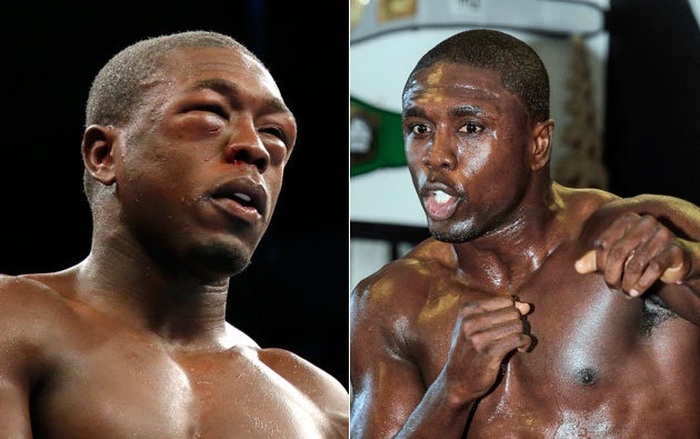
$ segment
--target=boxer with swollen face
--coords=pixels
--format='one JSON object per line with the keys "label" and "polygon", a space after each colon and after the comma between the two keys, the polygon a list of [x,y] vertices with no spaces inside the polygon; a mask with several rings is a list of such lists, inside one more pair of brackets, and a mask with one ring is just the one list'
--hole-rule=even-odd
{"label": "boxer with swollen face", "polygon": [[348,392],[327,372],[289,351],[263,347],[225,320],[228,293],[240,293],[229,280],[246,268],[270,222],[282,185],[283,173],[296,141],[297,125],[272,76],[256,56],[229,36],[194,30],[140,41],[116,54],[95,77],[88,99],[82,153],[85,169],[84,184],[94,223],[90,252],[83,261],[58,272],[0,276],[0,437],[23,438],[234,438],[348,438]]}

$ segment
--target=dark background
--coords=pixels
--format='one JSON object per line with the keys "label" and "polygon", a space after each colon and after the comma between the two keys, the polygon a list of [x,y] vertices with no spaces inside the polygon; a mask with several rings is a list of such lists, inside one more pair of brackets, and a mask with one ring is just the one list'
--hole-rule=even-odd
{"label": "dark background", "polygon": [[0,31],[2,35],[2,152],[0,156],[0,272],[11,274],[59,270],[75,264],[88,254],[91,229],[89,210],[82,192],[80,146],[86,96],[93,77],[104,63],[119,50],[141,38],[184,30],[214,30],[229,34],[251,48],[270,69],[299,124],[298,142],[285,174],[285,182],[273,220],[247,272],[233,279],[228,309],[229,320],[263,346],[288,348],[328,371],[348,387],[348,169],[348,5],[343,2],[320,2],[321,7],[283,1],[232,1],[219,3],[205,2],[165,3],[161,6],[115,2],[78,5],[40,6],[33,2],[6,2],[0,9]]}
{"label": "dark background", "polygon": [[683,198],[700,205],[700,29],[687,0],[611,0],[607,23],[610,39],[607,74],[605,161],[610,174],[610,189],[619,195],[630,196],[642,193],[658,193]]}

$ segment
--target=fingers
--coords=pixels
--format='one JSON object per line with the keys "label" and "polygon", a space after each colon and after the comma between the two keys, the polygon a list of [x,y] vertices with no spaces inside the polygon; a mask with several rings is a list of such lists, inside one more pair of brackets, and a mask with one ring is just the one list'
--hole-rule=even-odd
{"label": "fingers", "polygon": [[523,317],[531,311],[531,306],[527,303],[503,297],[482,301],[475,301],[465,305],[462,311],[461,332],[464,337],[468,338],[472,348],[478,352],[484,352],[489,351],[497,357],[502,357],[512,350],[526,350],[531,342],[530,335],[525,333],[525,323]]}
{"label": "fingers", "polygon": [[619,289],[633,297],[639,296],[651,287],[658,280],[667,283],[677,283],[682,280],[688,268],[684,267],[684,252],[679,240],[665,227],[651,216],[641,216],[634,214],[625,214],[612,223],[595,241],[595,250],[589,251],[576,261],[574,265],[577,272],[582,273],[601,272],[609,286]]}
{"label": "fingers", "polygon": [[524,351],[532,345],[532,339],[527,332],[524,316],[531,311],[530,305],[513,298],[505,297],[491,297],[487,299],[473,301],[463,305],[457,320],[450,350],[445,368],[448,384],[470,399],[481,396],[493,386],[501,370],[502,363],[509,354],[517,350]]}

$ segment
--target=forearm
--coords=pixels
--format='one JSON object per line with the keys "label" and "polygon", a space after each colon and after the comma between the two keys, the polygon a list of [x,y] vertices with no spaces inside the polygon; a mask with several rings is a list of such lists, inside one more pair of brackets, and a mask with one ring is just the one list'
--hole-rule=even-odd
{"label": "forearm", "polygon": [[468,424],[471,412],[477,400],[465,401],[452,395],[447,389],[443,380],[438,378],[429,388],[421,401],[411,414],[395,439],[442,438],[447,439],[454,438],[458,439],[463,437],[468,428]]}

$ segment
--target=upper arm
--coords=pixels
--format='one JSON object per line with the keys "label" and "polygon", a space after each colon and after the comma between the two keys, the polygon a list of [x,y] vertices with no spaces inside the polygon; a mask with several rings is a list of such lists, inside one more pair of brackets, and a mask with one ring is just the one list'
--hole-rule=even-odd
{"label": "upper arm", "polygon": [[631,212],[642,215],[648,214],[653,216],[677,235],[681,238],[693,241],[700,241],[700,207],[690,202],[674,197],[662,195],[645,194],[634,197],[621,199],[606,206],[607,209],[617,209],[623,212],[631,211]]}
{"label": "upper arm", "polygon": [[350,426],[353,438],[384,438],[393,437],[402,427],[425,393],[426,389],[418,369],[405,353],[404,342],[401,335],[406,317],[391,303],[392,289],[401,288],[390,282],[377,282],[366,280],[357,285],[351,296],[351,365],[351,392],[352,396]]}
{"label": "upper arm", "polygon": [[0,346],[0,362],[2,362],[0,369],[0,437],[15,438],[20,439],[32,437],[31,432],[31,425],[29,411],[29,403],[28,388],[16,377],[4,370],[5,362],[4,358],[7,353],[3,350],[4,346]]}
{"label": "upper arm", "polygon": [[27,313],[27,303],[22,293],[22,282],[16,278],[1,276],[0,282],[0,437],[23,438],[31,438],[30,403],[31,386],[37,370],[36,351],[36,345],[33,341],[33,334],[27,324],[31,319],[31,312]]}

